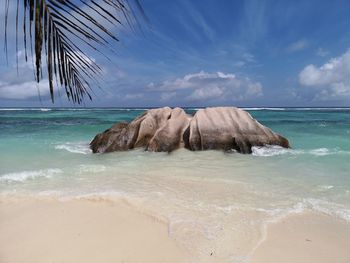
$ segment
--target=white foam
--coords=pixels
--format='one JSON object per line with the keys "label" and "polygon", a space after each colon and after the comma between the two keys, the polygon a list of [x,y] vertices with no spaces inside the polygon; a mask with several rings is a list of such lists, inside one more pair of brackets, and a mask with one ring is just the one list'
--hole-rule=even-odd
{"label": "white foam", "polygon": [[0,111],[49,111],[52,109],[46,108],[0,108]]}
{"label": "white foam", "polygon": [[[350,209],[340,204],[338,204],[319,199],[310,198],[306,198],[301,201],[295,204],[293,207],[289,208],[264,209],[256,209],[257,211],[264,212],[273,217],[269,222],[277,222],[282,219],[292,214],[299,214],[303,213],[307,210],[311,210],[329,215],[335,217],[343,219],[350,222]],[[330,189],[334,186],[326,186]]]}
{"label": "white foam", "polygon": [[284,148],[280,146],[276,145],[267,145],[265,146],[254,146],[250,149],[252,150],[252,155],[257,156],[265,156],[265,157],[282,155],[287,154],[294,155],[298,155],[307,154],[317,156],[324,156],[338,154],[350,154],[350,152],[348,151],[343,151],[337,148],[332,149],[324,148],[320,148],[308,150],[290,149]]}
{"label": "white foam", "polygon": [[274,145],[268,145],[264,146],[254,146],[250,149],[252,150],[252,155],[257,156],[273,156],[287,154],[299,154],[300,152],[301,151],[284,148],[280,146]]}
{"label": "white foam", "polygon": [[331,189],[335,187],[332,185],[319,185],[318,188],[320,191],[330,190]]}
{"label": "white foam", "polygon": [[350,209],[346,208],[342,205],[322,200],[310,198],[308,199],[304,199],[304,203],[306,204],[312,209],[319,212],[323,213],[343,219],[347,221],[350,221]]}
{"label": "white foam", "polygon": [[320,149],[316,149],[308,151],[307,153],[317,156],[335,155],[336,154],[350,154],[350,152],[349,151],[345,151],[341,150],[338,148],[329,149],[327,148],[318,148]]}
{"label": "white foam", "polygon": [[103,201],[115,201],[117,202],[122,201],[126,204],[127,204],[136,208],[139,207],[139,203],[138,198],[129,193],[123,192],[124,191],[110,190],[104,190],[100,191],[94,191],[90,192],[74,193],[61,195],[59,199],[60,201],[81,200]]}
{"label": "white foam", "polygon": [[3,111],[22,111],[27,109],[19,108],[1,108],[0,110]]}
{"label": "white foam", "polygon": [[268,222],[276,222],[292,214],[300,214],[304,212],[307,207],[305,203],[303,202],[299,202],[289,208],[276,208],[270,209],[260,208],[254,209],[257,211],[262,212],[272,217],[272,218],[269,219]]}
{"label": "white foam", "polygon": [[309,111],[321,111],[325,110],[329,111],[336,110],[350,110],[350,108],[348,107],[338,107],[334,108],[330,107],[326,107],[322,108],[323,107],[313,108],[305,108],[301,107],[299,108],[289,108],[292,110]]}
{"label": "white foam", "polygon": [[44,177],[49,178],[56,174],[59,174],[64,172],[60,169],[47,169],[45,170],[23,171],[22,172],[5,174],[0,176],[0,181],[11,182],[21,182],[34,179],[38,177]]}
{"label": "white foam", "polygon": [[79,173],[87,173],[85,172],[92,173],[98,173],[106,171],[106,166],[102,165],[80,165],[79,168]]}
{"label": "white foam", "polygon": [[68,143],[57,145],[56,144],[55,149],[61,150],[65,150],[72,153],[85,154],[89,154],[91,153],[91,149],[89,147],[88,143],[77,142],[75,143]]}
{"label": "white foam", "polygon": [[257,111],[262,110],[277,111],[284,111],[288,109],[289,108],[282,108],[266,107],[246,107],[241,109],[246,110],[250,110]]}
{"label": "white foam", "polygon": [[323,156],[333,154],[336,152],[331,152],[329,149],[325,148],[320,148],[318,149],[310,150],[310,152],[309,153],[313,155],[319,156]]}

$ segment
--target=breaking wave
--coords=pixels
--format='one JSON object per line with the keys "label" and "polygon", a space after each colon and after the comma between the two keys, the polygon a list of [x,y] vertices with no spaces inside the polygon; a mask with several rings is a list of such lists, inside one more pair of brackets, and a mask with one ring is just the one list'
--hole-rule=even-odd
{"label": "breaking wave", "polygon": [[65,150],[72,153],[85,154],[90,154],[91,152],[90,147],[89,149],[89,144],[84,142],[79,142],[77,143],[68,143],[57,145],[56,144],[55,149],[60,150]]}
{"label": "breaking wave", "polygon": [[284,111],[289,109],[287,108],[282,108],[266,107],[261,107],[263,108],[255,107],[251,107],[253,108],[247,107],[249,108],[243,108],[241,109],[248,110],[257,111],[262,110],[277,111]]}
{"label": "breaking wave", "polygon": [[292,207],[270,209],[258,208],[254,210],[265,213],[272,217],[270,221],[277,221],[289,215],[294,214],[300,214],[306,212],[307,210],[325,214],[334,217],[342,219],[350,222],[350,209],[342,205],[323,200],[319,199],[311,198],[305,198],[296,203]]}
{"label": "breaking wave", "polygon": [[325,156],[337,154],[350,154],[350,152],[348,151],[344,151],[336,148],[332,149],[324,148],[320,148],[308,150],[290,149],[284,148],[280,146],[274,145],[268,145],[266,146],[256,146],[252,147],[252,155],[257,156],[262,156],[266,157],[273,156],[283,155],[287,154],[292,155],[299,155],[304,154],[316,156]]}
{"label": "breaking wave", "polygon": [[9,173],[1,175],[0,176],[0,182],[4,181],[7,182],[22,182],[27,180],[31,180],[40,177],[44,177],[49,178],[56,174],[60,174],[64,172],[60,169],[48,169],[44,170],[25,171],[14,173]]}

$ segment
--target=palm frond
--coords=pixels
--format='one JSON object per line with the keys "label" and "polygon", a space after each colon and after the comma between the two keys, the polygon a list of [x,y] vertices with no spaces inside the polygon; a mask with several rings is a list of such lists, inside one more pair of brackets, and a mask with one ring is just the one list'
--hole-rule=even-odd
{"label": "palm frond", "polygon": [[[28,43],[30,43],[30,51],[34,60],[35,78],[38,83],[43,79],[43,72],[47,72],[51,99],[54,103],[55,92],[54,79],[57,79],[56,84],[64,88],[68,99],[80,104],[86,96],[91,99],[92,83],[98,82],[97,77],[101,75],[102,69],[94,60],[90,59],[82,45],[102,54],[107,57],[100,49],[113,50],[113,42],[119,41],[118,37],[112,32],[106,24],[113,26],[122,25],[124,20],[128,23],[135,17],[127,0],[16,0],[16,50],[18,55],[18,36],[20,13],[23,17],[23,39],[26,62],[28,58]],[[7,29],[10,0],[5,0],[5,51],[7,56]],[[143,13],[139,0],[133,0],[136,7]],[[45,69],[43,70],[43,55],[46,59]],[[18,56],[16,61],[18,69]]]}

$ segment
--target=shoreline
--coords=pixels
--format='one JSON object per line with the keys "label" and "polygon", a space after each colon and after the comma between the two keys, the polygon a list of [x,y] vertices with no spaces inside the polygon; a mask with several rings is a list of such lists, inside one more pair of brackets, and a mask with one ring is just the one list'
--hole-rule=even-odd
{"label": "shoreline", "polygon": [[312,262],[323,263],[331,262],[338,263],[345,263],[350,262],[350,252],[348,248],[350,241],[350,223],[342,219],[332,217],[326,214],[316,213],[309,211],[299,214],[291,214],[275,223],[271,223],[267,226],[266,235],[264,239],[254,251],[249,262],[254,263],[275,263],[273,262],[293,263],[297,262],[302,263]]}
{"label": "shoreline", "polygon": [[[298,214],[290,214],[266,226],[266,236],[247,258],[224,258],[213,251],[198,255],[192,249],[188,249],[179,243],[176,237],[169,237],[169,227],[166,221],[152,216],[139,208],[132,207],[126,200],[86,199],[76,199],[61,201],[51,197],[25,198],[6,198],[0,197],[0,261],[5,263],[73,262],[197,262],[249,262],[253,263],[296,262],[304,263],[315,262],[319,263],[328,262],[350,262],[350,253],[347,248],[350,243],[350,223],[324,214],[308,211]],[[202,243],[198,240],[197,247]],[[243,247],[238,249],[248,249]]]}

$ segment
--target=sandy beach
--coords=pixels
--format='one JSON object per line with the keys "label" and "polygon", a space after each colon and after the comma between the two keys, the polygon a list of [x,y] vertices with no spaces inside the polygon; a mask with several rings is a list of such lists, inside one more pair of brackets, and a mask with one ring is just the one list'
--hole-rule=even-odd
{"label": "sandy beach", "polygon": [[19,200],[8,202],[1,202],[0,215],[0,263],[35,263],[60,262],[73,263],[82,262],[86,263],[105,262],[187,262],[190,257],[188,253],[178,247],[175,241],[168,238],[166,224],[155,219],[132,210],[126,205],[122,203],[96,202],[90,201],[74,201],[62,202],[51,200]]}
{"label": "sandy beach", "polygon": [[3,42],[0,60],[0,263],[350,263],[350,0],[306,1],[230,0],[0,0],[0,38]]}
{"label": "sandy beach", "polygon": [[35,110],[1,110],[0,161],[0,263],[108,263],[129,262],[152,263],[156,262],[205,263],[349,263],[350,226],[349,129],[349,110],[308,110],[304,109],[258,110],[250,111],[258,119],[271,124],[270,128],[288,136],[294,147],[287,149],[276,146],[252,147],[252,155],[238,154],[234,152],[177,150],[170,153],[151,153],[143,149],[105,154],[92,154],[89,144],[94,135],[106,129],[116,122],[126,120],[130,121],[141,114],[144,110],[122,109],[51,110],[45,111]]}
{"label": "sandy beach", "polygon": [[[199,256],[179,245],[177,241],[169,237],[168,232],[167,222],[138,211],[122,201],[118,202],[113,201],[80,200],[60,201],[53,199],[2,199],[0,203],[0,262],[5,263],[14,263],[81,262],[87,263],[98,262],[208,262],[236,262],[234,261],[224,261],[214,252]],[[246,262],[258,263],[291,262],[307,263],[314,262],[320,263],[324,262],[345,263],[350,262],[350,252],[348,248],[350,243],[350,223],[333,218],[328,215],[310,213],[291,215],[277,222],[268,225],[265,238]]]}

